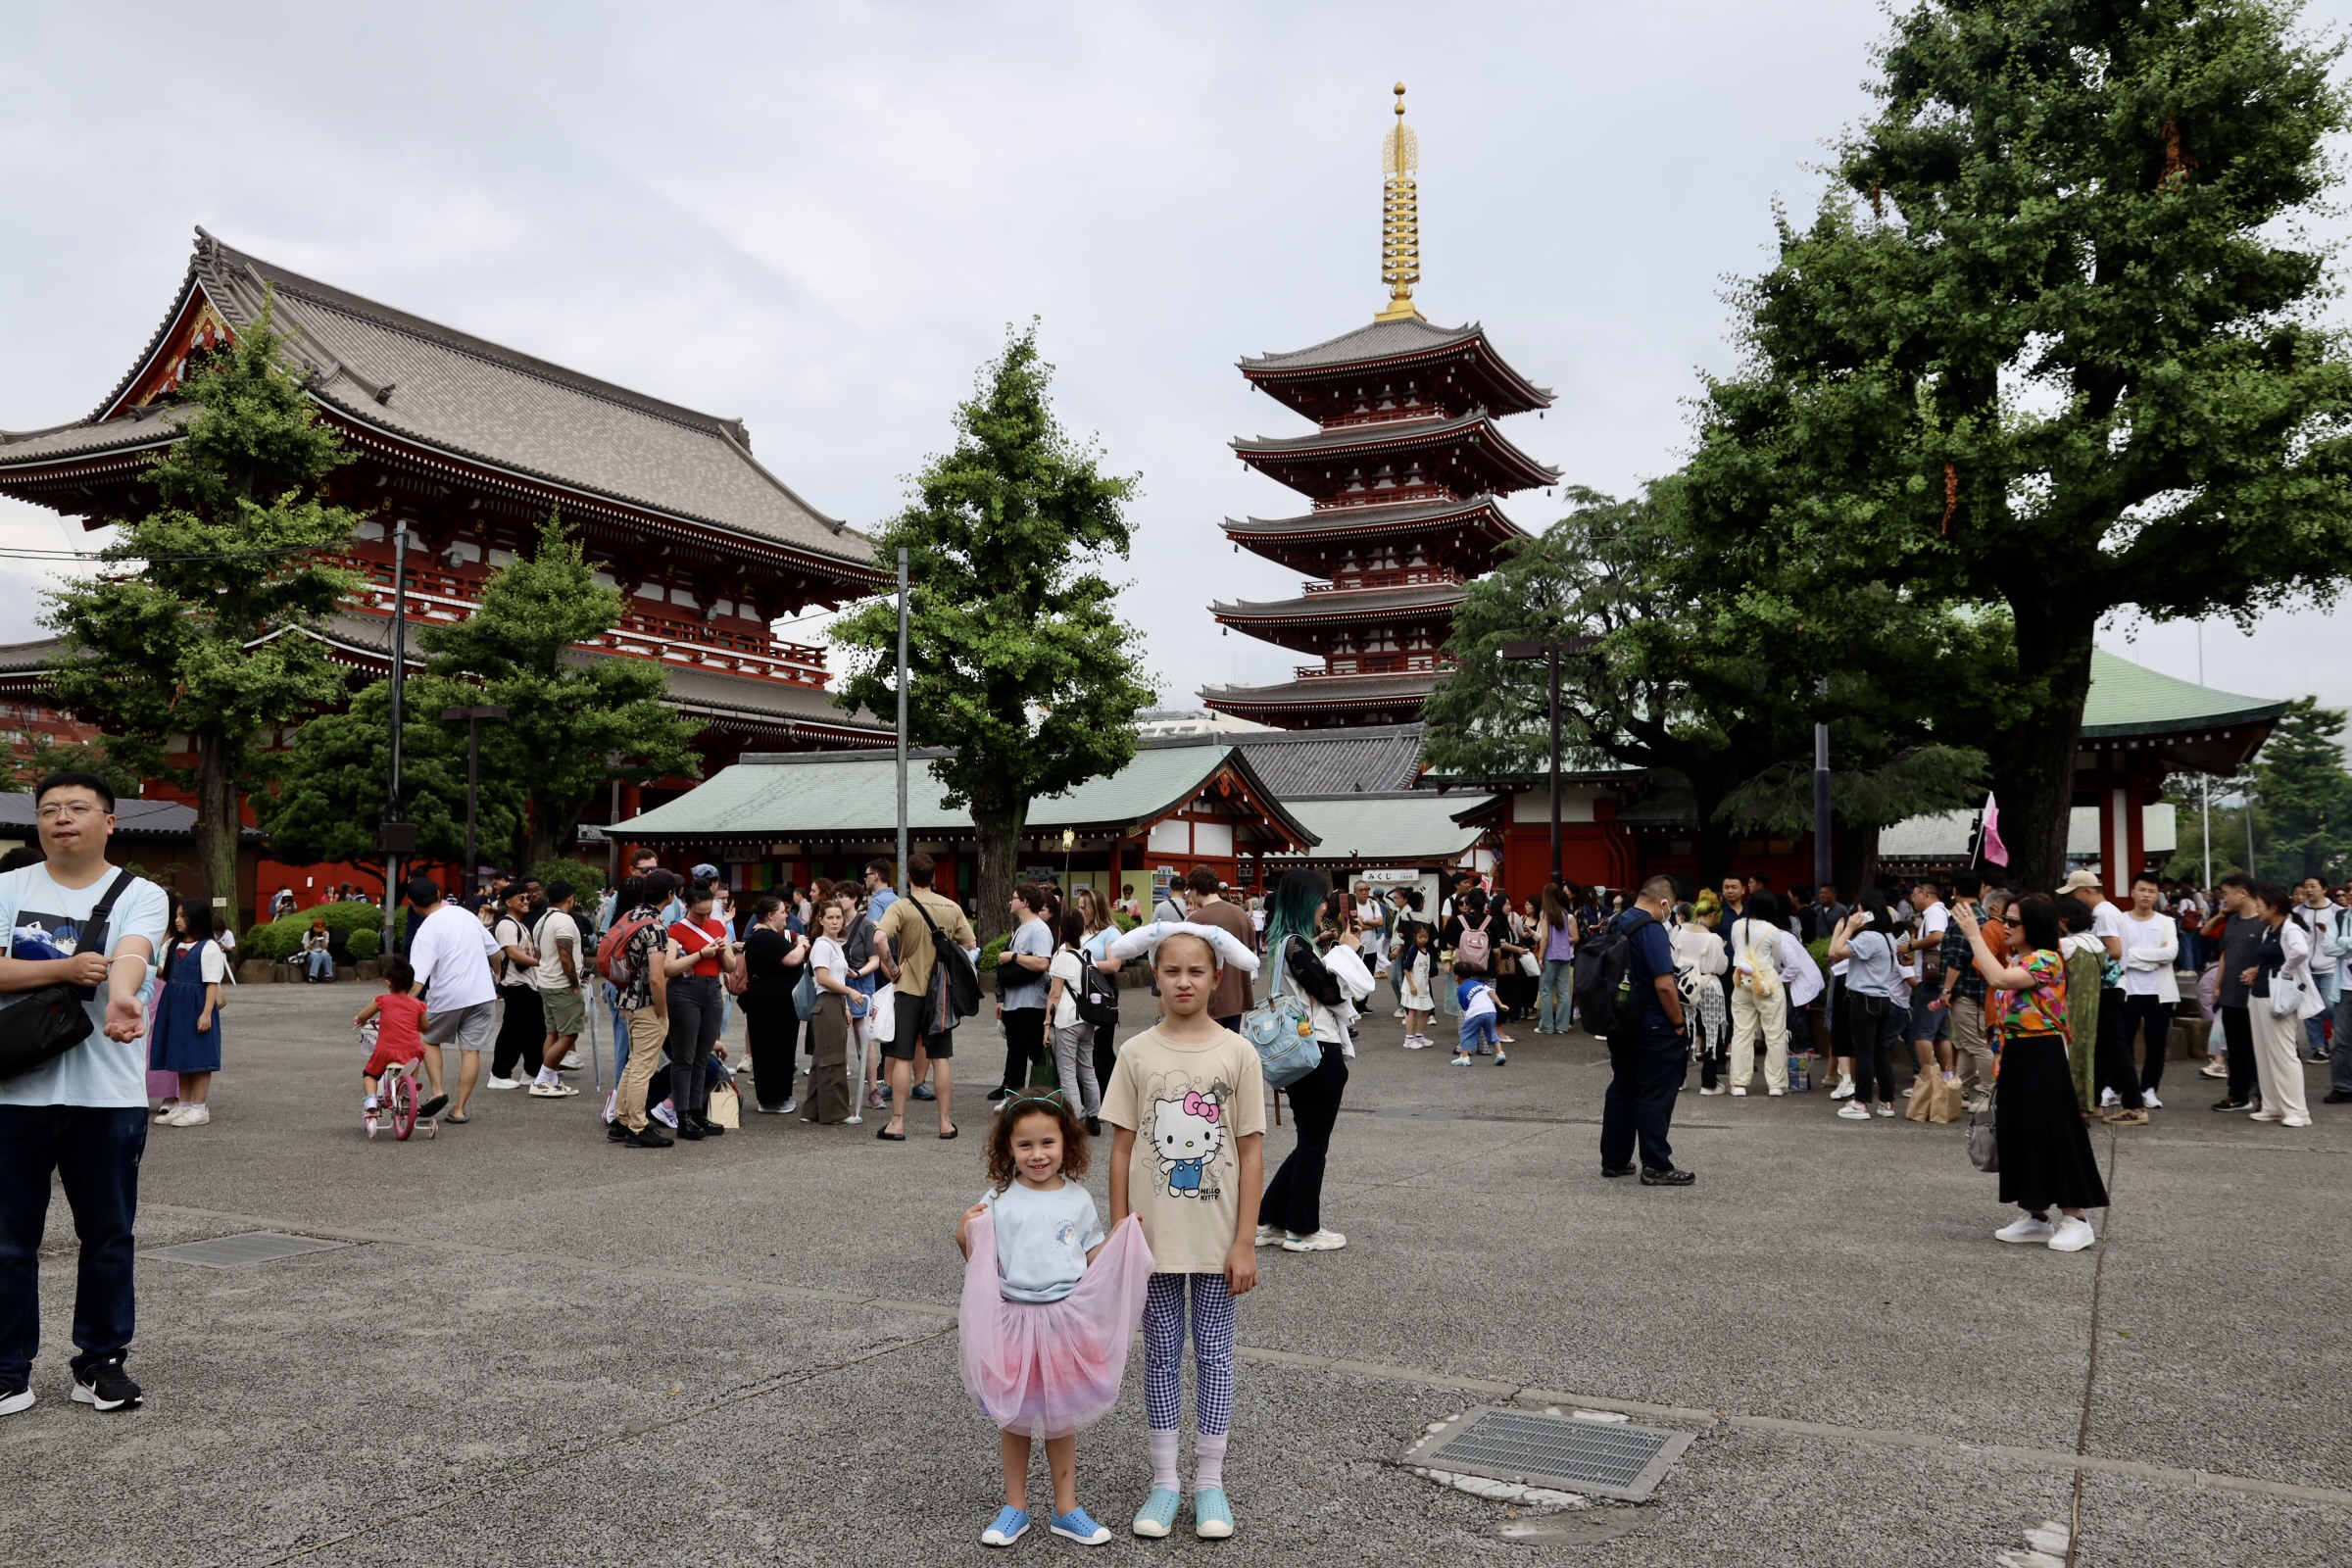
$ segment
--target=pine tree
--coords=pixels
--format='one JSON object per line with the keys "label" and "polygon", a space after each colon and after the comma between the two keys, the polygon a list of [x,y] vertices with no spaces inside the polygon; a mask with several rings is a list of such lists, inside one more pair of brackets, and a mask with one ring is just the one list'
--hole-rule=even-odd
{"label": "pine tree", "polygon": [[2253,798],[2260,858],[2265,872],[2288,884],[2316,874],[2332,885],[2352,868],[2352,774],[2345,766],[2345,712],[2322,708],[2309,696],[2292,701],[2256,757]]}

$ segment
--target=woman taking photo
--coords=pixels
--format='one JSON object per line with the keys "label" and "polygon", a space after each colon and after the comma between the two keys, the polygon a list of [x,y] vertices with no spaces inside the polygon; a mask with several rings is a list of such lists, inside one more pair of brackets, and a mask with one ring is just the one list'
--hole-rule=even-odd
{"label": "woman taking photo", "polygon": [[2268,928],[2254,964],[2241,972],[2239,979],[2251,989],[2248,1009],[2261,1101],[2251,1119],[2298,1127],[2311,1126],[2299,1051],[2306,1037],[2303,1019],[2319,1012],[2325,1006],[2311,973],[2312,944],[2309,934],[2291,915],[2293,899],[2285,888],[2266,883],[2255,891],[2255,909]]}
{"label": "woman taking photo", "polygon": [[806,939],[791,929],[791,906],[773,895],[759,898],[752,908],[753,928],[745,940],[743,960],[749,970],[743,1000],[747,1055],[751,1061],[757,1109],[768,1114],[788,1114],[798,1108],[791,1093],[795,1071],[794,1039],[799,1021],[792,997],[808,953]]}
{"label": "woman taking photo", "polygon": [[1872,886],[1858,895],[1858,907],[1833,929],[1830,958],[1846,963],[1844,986],[1836,1013],[1845,1034],[1840,1049],[1851,1057],[1854,1094],[1837,1112],[1840,1118],[1862,1120],[1873,1114],[1893,1117],[1892,1053],[1909,1023],[1908,1013],[1897,998],[1908,947],[1891,934],[1893,922],[1884,891]]}
{"label": "woman taking photo", "polygon": [[1301,1253],[1346,1247],[1347,1236],[1322,1226],[1320,1200],[1329,1146],[1348,1073],[1347,1058],[1354,1054],[1351,1033],[1357,1004],[1370,995],[1374,981],[1363,963],[1351,906],[1343,898],[1333,915],[1336,925],[1332,947],[1318,957],[1312,938],[1330,891],[1322,874],[1304,868],[1288,871],[1269,898],[1267,963],[1280,966],[1269,985],[1301,999],[1310,1008],[1311,1033],[1321,1047],[1321,1066],[1288,1087],[1298,1143],[1266,1188],[1255,1242]]}
{"label": "woman taking photo", "polygon": [[1550,883],[1544,887],[1541,900],[1535,946],[1541,964],[1538,985],[1537,1034],[1566,1034],[1571,1027],[1574,958],[1579,927],[1572,909],[1582,893],[1571,884]]}
{"label": "woman taking photo", "polygon": [[227,960],[214,938],[212,905],[202,898],[183,900],[174,917],[175,936],[160,964],[164,983],[150,1035],[150,1070],[177,1074],[178,1102],[156,1115],[158,1125],[180,1128],[209,1124],[209,1095],[212,1078],[221,1065],[221,1039],[218,1023],[221,985],[227,977]]}
{"label": "woman taking photo", "polygon": [[[2060,953],[2059,911],[2049,899],[2036,895],[2017,900],[2012,927],[2018,958],[1997,957],[1989,949],[1972,908],[1964,901],[1951,911],[1954,922],[1971,944],[1975,963],[1986,982],[1999,1042],[1995,1058],[1995,1132],[2001,1202],[2022,1206],[2025,1215],[1994,1233],[2000,1241],[2022,1244],[2040,1242],[2055,1251],[2080,1251],[2096,1240],[2083,1211],[2108,1203],[2076,1093],[2067,1054],[2069,975]],[[2064,1216],[2054,1227],[2048,1216],[2053,1206]]]}

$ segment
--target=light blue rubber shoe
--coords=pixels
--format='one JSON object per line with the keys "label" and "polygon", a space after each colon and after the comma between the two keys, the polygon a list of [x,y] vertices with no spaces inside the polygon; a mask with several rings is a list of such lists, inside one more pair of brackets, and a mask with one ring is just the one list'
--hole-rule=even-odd
{"label": "light blue rubber shoe", "polygon": [[981,1540],[984,1545],[996,1547],[1011,1546],[1026,1531],[1031,1524],[1031,1514],[1006,1504],[982,1535]]}
{"label": "light blue rubber shoe", "polygon": [[1109,1529],[1092,1518],[1081,1504],[1065,1514],[1055,1514],[1051,1517],[1050,1531],[1054,1535],[1087,1546],[1101,1545],[1109,1542],[1112,1534]]}
{"label": "light blue rubber shoe", "polygon": [[1151,1539],[1162,1539],[1171,1535],[1182,1501],[1180,1494],[1174,1489],[1155,1487],[1134,1518],[1131,1528],[1135,1536]]}
{"label": "light blue rubber shoe", "polygon": [[1195,1533],[1198,1538],[1205,1540],[1219,1540],[1229,1538],[1234,1534],[1235,1524],[1226,1494],[1220,1487],[1200,1490],[1194,1496]]}

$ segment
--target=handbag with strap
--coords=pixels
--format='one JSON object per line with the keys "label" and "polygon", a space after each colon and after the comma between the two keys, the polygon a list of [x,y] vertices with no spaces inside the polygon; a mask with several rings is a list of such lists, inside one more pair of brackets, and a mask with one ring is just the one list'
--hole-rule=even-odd
{"label": "handbag with strap", "polygon": [[1967,1150],[1970,1160],[1980,1171],[1997,1174],[1999,1167],[1995,1109],[1989,1105],[1984,1109],[1971,1114],[1967,1136]]}
{"label": "handbag with strap", "polygon": [[[95,990],[62,983],[16,995],[0,1004],[0,1082],[21,1076],[60,1057],[88,1038],[93,1027],[85,1004],[95,997]],[[106,952],[107,920],[120,896],[138,879],[121,868],[79,930],[75,943],[76,952]]]}
{"label": "handbag with strap", "polygon": [[1270,1088],[1279,1089],[1295,1084],[1321,1066],[1323,1047],[1313,1038],[1311,1009],[1299,996],[1283,992],[1288,967],[1288,944],[1282,961],[1277,961],[1269,996],[1242,1017],[1242,1033],[1258,1053],[1264,1081]]}
{"label": "handbag with strap", "polygon": [[979,1009],[979,978],[975,964],[963,949],[946,940],[917,894],[910,893],[907,897],[928,929],[932,940],[933,974],[926,998],[929,1013],[923,1033],[926,1038],[951,1032],[962,1018],[975,1015]]}

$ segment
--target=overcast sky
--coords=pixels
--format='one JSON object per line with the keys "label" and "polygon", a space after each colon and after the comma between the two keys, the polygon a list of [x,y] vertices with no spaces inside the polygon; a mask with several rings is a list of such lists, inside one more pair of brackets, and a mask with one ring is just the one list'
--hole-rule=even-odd
{"label": "overcast sky", "polygon": [[[29,429],[84,416],[124,371],[172,299],[196,225],[285,267],[624,385],[749,422],[759,457],[818,507],[867,527],[899,507],[906,477],[949,440],[948,416],[1010,324],[1039,317],[1062,418],[1144,484],[1126,611],[1147,631],[1151,672],[1177,706],[1206,682],[1281,680],[1304,656],[1218,632],[1209,600],[1295,594],[1296,575],[1226,546],[1219,518],[1302,511],[1298,498],[1238,464],[1228,439],[1306,428],[1237,374],[1238,356],[1303,347],[1365,323],[1385,297],[1378,281],[1379,150],[1398,78],[1420,138],[1424,313],[1442,324],[1480,319],[1518,370],[1560,394],[1548,416],[1511,420],[1511,438],[1576,482],[1622,492],[1679,463],[1697,372],[1730,367],[1723,281],[1767,265],[1773,202],[1810,209],[1827,141],[1870,108],[1862,84],[1885,21],[1873,0],[1554,0],[1543,5],[398,5],[22,7],[12,19],[0,146],[11,188],[0,229],[0,428]],[[2207,682],[2249,694],[2352,700],[2352,640],[2328,612],[2272,614],[2252,639],[2215,623],[2203,637]],[[2194,679],[2197,636],[2185,625],[2104,639],[2126,656]],[[0,642],[34,637],[41,568],[0,561]],[[0,543],[57,546],[66,527],[48,512],[0,499]],[[1523,526],[1542,527],[1558,503],[1533,491],[1507,504]],[[2352,0],[2314,5],[2319,24],[2352,17]]]}

